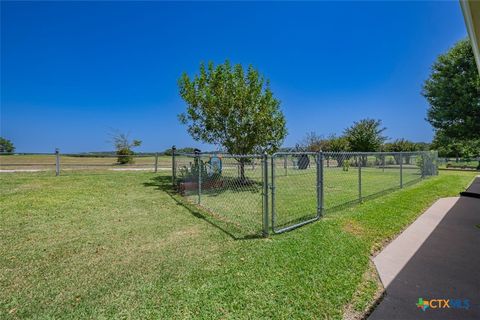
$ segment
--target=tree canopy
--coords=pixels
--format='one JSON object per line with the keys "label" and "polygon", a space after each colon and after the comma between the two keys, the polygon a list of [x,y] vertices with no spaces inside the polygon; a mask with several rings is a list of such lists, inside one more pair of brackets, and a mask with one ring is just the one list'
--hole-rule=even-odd
{"label": "tree canopy", "polygon": [[391,152],[408,152],[420,150],[419,149],[415,143],[410,141],[403,138],[399,139],[395,139],[395,140],[391,142],[385,143],[384,148],[383,146],[384,151]]}
{"label": "tree canopy", "polygon": [[469,140],[455,138],[451,138],[445,135],[443,131],[438,131],[436,134],[432,143],[432,148],[437,149],[440,157],[452,157],[461,158],[459,157],[469,158],[474,157],[480,155],[480,138],[476,139],[467,139]]}
{"label": "tree canopy", "polygon": [[427,119],[434,128],[437,134],[442,134],[441,140],[447,138],[459,141],[480,138],[480,79],[476,65],[473,52],[469,40],[466,39],[459,42],[446,53],[439,56],[432,66],[431,74],[424,84],[422,93],[427,100],[430,106],[427,113]]}
{"label": "tree canopy", "polygon": [[274,97],[267,80],[251,65],[246,70],[239,64],[232,66],[229,61],[216,66],[211,62],[207,65],[200,63],[200,72],[191,79],[185,72],[178,82],[180,95],[187,105],[187,111],[178,116],[181,123],[187,125],[189,133],[195,140],[220,146],[232,154],[247,154],[265,151],[274,152],[280,147],[287,133],[285,118],[280,108],[280,101]]}
{"label": "tree canopy", "polygon": [[330,135],[328,139],[327,150],[325,151],[337,152],[341,152],[350,151],[350,148],[349,143],[345,137],[343,136]]}
{"label": "tree canopy", "polygon": [[301,148],[306,151],[311,152],[327,151],[328,149],[328,139],[325,139],[314,132],[311,132],[306,134],[306,135],[303,139],[300,144]]}
{"label": "tree canopy", "polygon": [[15,152],[15,148],[12,142],[6,138],[0,137],[0,152],[11,153]]}
{"label": "tree canopy", "polygon": [[349,147],[351,151],[366,152],[379,151],[381,147],[387,138],[381,134],[387,129],[382,126],[381,120],[370,119],[366,118],[354,123],[351,127],[347,128],[344,132],[345,139],[347,140]]}

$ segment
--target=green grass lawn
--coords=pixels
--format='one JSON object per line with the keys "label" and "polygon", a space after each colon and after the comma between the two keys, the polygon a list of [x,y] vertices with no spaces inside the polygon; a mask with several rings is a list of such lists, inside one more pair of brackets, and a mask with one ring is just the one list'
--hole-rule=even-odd
{"label": "green grass lawn", "polygon": [[397,234],[438,198],[458,194],[474,177],[474,173],[458,172],[443,172],[438,176],[361,204],[328,213],[322,220],[291,232],[262,239],[236,240],[219,226],[218,219],[183,205],[180,197],[169,195],[170,176],[144,172],[116,173],[89,175],[76,174],[55,177],[48,173],[31,173],[1,174],[0,179],[0,318],[198,318],[202,319],[221,318],[252,319],[263,318],[296,319],[313,318],[341,318],[346,307],[361,312],[371,302],[377,283],[363,276],[370,271],[369,258],[371,253]]}

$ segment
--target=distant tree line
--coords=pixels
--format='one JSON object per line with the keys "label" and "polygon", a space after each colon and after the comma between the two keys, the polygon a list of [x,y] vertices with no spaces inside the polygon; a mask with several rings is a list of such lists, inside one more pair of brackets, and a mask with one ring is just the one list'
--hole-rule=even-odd
{"label": "distant tree line", "polygon": [[302,141],[297,146],[298,149],[306,151],[315,152],[322,151],[331,152],[408,152],[430,150],[430,144],[423,142],[413,142],[403,138],[397,139],[387,142],[387,137],[382,134],[386,128],[382,126],[381,120],[367,119],[363,119],[356,122],[351,126],[345,129],[342,135],[338,136],[333,134],[325,138],[313,132],[308,133]]}
{"label": "distant tree line", "polygon": [[[413,142],[403,138],[397,139],[390,142],[386,142],[388,138],[382,134],[387,129],[382,126],[381,120],[367,119],[363,119],[353,123],[353,125],[345,129],[342,135],[338,136],[333,134],[325,138],[313,132],[308,133],[305,137],[296,147],[297,151],[320,152],[318,151],[331,152],[404,152],[425,151],[430,149],[430,144],[423,142]],[[344,161],[351,158],[347,155],[332,156],[337,160],[337,165],[342,166]],[[367,157],[360,157],[361,164],[366,166]],[[395,156],[395,162],[399,165],[401,157]],[[405,159],[406,163],[410,163],[410,157],[406,155]]]}
{"label": "distant tree line", "polygon": [[[176,151],[178,153],[186,153],[190,154],[195,152],[195,148],[191,147],[185,147],[183,148],[177,148]],[[168,148],[162,153],[165,155],[171,156],[172,154],[172,148]]]}

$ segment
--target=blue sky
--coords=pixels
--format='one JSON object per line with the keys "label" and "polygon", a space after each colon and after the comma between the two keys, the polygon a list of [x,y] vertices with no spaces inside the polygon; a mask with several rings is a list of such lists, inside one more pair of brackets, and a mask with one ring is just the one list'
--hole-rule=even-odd
{"label": "blue sky", "polygon": [[108,134],[115,128],[130,133],[131,137],[143,140],[142,151],[162,150],[172,145],[206,147],[191,139],[176,117],[186,108],[178,94],[177,81],[183,71],[194,75],[201,61],[223,62],[227,58],[233,63],[252,64],[269,79],[275,95],[281,100],[289,132],[284,145],[293,145],[312,130],[322,135],[341,132],[354,121],[367,117],[381,119],[387,128],[386,134],[392,138],[402,137],[417,141],[431,141],[433,131],[425,119],[427,103],[420,93],[423,81],[428,77],[430,66],[437,56],[467,35],[459,4],[455,1],[438,3],[430,2],[250,3],[237,3],[79,2],[1,2],[1,104],[0,135],[10,139],[15,143],[19,152],[48,152],[57,147],[66,152],[111,150]]}

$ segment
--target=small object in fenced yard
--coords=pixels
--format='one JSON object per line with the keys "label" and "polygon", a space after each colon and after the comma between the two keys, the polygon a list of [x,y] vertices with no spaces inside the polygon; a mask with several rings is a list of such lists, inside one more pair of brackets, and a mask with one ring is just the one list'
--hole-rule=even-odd
{"label": "small object in fenced yard", "polygon": [[302,154],[298,156],[298,162],[297,160],[298,169],[300,170],[304,170],[308,168],[309,167],[310,161],[309,156],[306,154]]}
{"label": "small object in fenced yard", "polygon": [[221,175],[222,173],[222,162],[221,157],[215,155],[210,157],[209,161],[206,162],[207,166],[207,174],[210,176],[217,175]]}
{"label": "small object in fenced yard", "polygon": [[350,164],[349,160],[345,160],[343,163],[343,171],[349,171]]}
{"label": "small object in fenced yard", "polygon": [[180,174],[178,182],[178,191],[183,195],[189,192],[198,190],[199,186],[199,176],[205,177],[205,180],[200,183],[203,190],[208,190],[218,188],[222,188],[224,185],[224,181],[221,177],[222,173],[222,162],[220,156],[211,156],[209,160],[205,162],[199,158],[195,158],[193,163],[189,162],[189,167],[184,166],[179,170]]}

